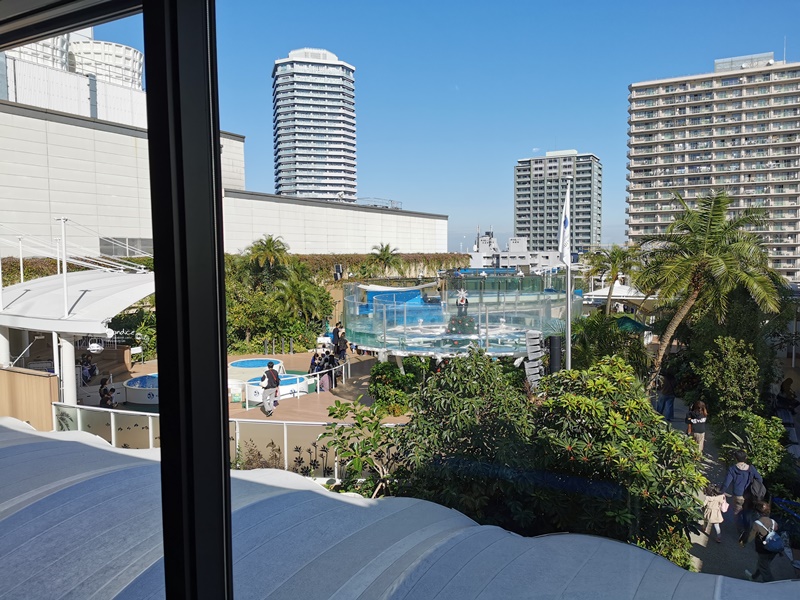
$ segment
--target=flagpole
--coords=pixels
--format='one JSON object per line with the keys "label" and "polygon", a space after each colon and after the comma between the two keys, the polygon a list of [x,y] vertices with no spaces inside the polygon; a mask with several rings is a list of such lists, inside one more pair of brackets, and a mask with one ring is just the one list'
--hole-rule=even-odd
{"label": "flagpole", "polygon": [[570,220],[570,195],[571,177],[567,177],[567,184],[566,195],[562,213],[560,237],[559,242],[560,260],[565,263],[566,271],[566,313],[565,334],[566,338],[565,343],[565,369],[570,370],[571,368],[572,298],[571,265]]}

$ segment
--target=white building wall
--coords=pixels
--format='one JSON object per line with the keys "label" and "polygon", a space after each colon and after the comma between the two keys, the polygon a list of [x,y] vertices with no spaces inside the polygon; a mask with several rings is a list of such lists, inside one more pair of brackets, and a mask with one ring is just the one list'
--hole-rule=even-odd
{"label": "white building wall", "polygon": [[[0,102],[0,256],[17,255],[19,235],[23,235],[24,255],[44,255],[41,244],[52,245],[60,233],[60,223],[53,219],[64,216],[74,223],[68,226],[68,241],[87,254],[100,253],[98,234],[111,238],[152,239],[147,139],[145,130]],[[387,243],[403,252],[447,252],[447,217],[420,213],[244,192],[244,136],[222,133],[222,180],[225,187],[224,212],[225,252],[238,252],[266,234],[281,236],[294,253],[369,253],[374,245]],[[78,224],[91,230],[78,229]]]}
{"label": "white building wall", "polygon": [[292,253],[370,253],[375,245],[388,243],[403,253],[419,252],[440,253],[447,251],[447,216],[442,216],[304,199],[292,199],[272,195],[226,190],[224,202],[225,252],[238,253],[264,235],[281,236]]}
{"label": "white building wall", "polygon": [[13,59],[7,59],[7,68],[9,87],[8,99],[14,102],[84,116],[90,116],[90,106],[88,81],[86,77],[58,70],[45,66]]}
{"label": "white building wall", "polygon": [[[0,199],[0,212],[3,216],[0,232],[0,255],[17,255],[17,236],[22,234],[24,255],[42,255],[39,243],[51,244],[56,237],[60,237],[60,223],[53,220],[63,216],[80,225],[113,237],[151,238],[151,229],[147,142],[144,138],[0,112]],[[68,241],[74,252],[98,253],[99,247],[98,236],[69,225]]]}
{"label": "white building wall", "polygon": [[246,189],[245,178],[244,137],[223,132],[221,135],[221,140],[222,184],[224,189],[233,189],[242,190]]}
{"label": "white building wall", "polygon": [[[125,124],[145,129],[147,125],[146,104],[146,95],[144,91],[129,88],[97,80],[97,118],[101,120]],[[88,79],[84,77],[87,82],[87,95],[88,93]]]}

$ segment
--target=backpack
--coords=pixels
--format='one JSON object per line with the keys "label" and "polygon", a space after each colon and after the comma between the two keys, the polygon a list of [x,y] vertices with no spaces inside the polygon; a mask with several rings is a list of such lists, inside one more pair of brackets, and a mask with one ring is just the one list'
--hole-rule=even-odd
{"label": "backpack", "polygon": [[270,389],[278,387],[276,380],[278,376],[270,369],[265,372],[261,379],[261,387],[264,389]]}
{"label": "backpack", "polygon": [[760,501],[766,496],[767,491],[762,481],[759,481],[754,475],[748,487],[748,490],[752,498],[752,499]]}
{"label": "backpack", "polygon": [[779,534],[775,530],[776,523],[771,518],[770,520],[772,524],[772,529],[767,529],[760,520],[754,521],[768,533],[760,540],[764,549],[772,553],[781,553],[784,549],[784,545],[783,540]]}

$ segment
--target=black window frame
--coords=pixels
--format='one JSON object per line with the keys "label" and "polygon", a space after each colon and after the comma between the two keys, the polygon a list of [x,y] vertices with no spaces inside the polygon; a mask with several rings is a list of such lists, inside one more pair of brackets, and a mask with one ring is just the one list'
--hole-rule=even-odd
{"label": "black window frame", "polygon": [[214,0],[3,0],[0,4],[0,50],[143,12],[147,93],[149,163],[155,263],[155,287],[158,306],[158,339],[161,407],[161,487],[165,582],[167,598],[227,599],[233,597],[231,546],[230,456],[226,394],[224,273],[222,227],[222,198]]}

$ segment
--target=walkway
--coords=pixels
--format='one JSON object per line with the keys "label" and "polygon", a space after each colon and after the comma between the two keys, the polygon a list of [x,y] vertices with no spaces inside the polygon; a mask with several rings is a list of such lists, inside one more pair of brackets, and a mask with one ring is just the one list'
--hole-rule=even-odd
{"label": "walkway", "polygon": [[[738,544],[738,535],[732,519],[732,511],[724,515],[726,520],[722,525],[722,543],[718,544],[705,534],[691,536],[692,546],[691,554],[694,558],[694,563],[698,570],[704,573],[723,575],[745,580],[744,569],[755,570],[756,554],[752,543],[742,548]],[[704,451],[705,456],[704,465],[705,474],[709,481],[723,484],[727,468],[719,459],[718,450],[714,442],[713,435],[707,428]],[[772,569],[775,580],[782,580],[798,578],[789,561],[782,555],[773,560]],[[675,419],[672,424],[678,430],[685,431],[684,419],[688,408],[679,398],[675,401]],[[795,553],[795,558],[800,558],[800,554]]]}

